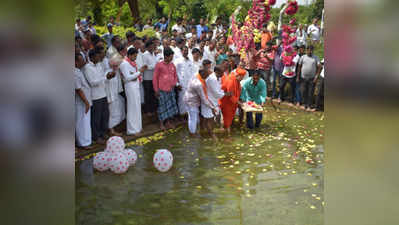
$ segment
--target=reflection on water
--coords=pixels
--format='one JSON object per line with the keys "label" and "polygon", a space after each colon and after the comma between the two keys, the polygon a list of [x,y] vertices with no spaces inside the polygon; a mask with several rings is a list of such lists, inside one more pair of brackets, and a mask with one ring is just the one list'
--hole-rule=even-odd
{"label": "reflection on water", "polygon": [[[141,224],[202,224],[255,224],[285,225],[290,224],[323,224],[323,208],[324,204],[323,187],[323,129],[323,115],[285,110],[278,112],[270,110],[266,115],[261,129],[255,131],[237,130],[231,138],[223,138],[218,142],[188,138],[186,128],[165,139],[139,147],[132,147],[137,153],[139,157],[136,165],[129,168],[125,175],[115,175],[110,172],[101,173],[93,172],[92,160],[86,160],[76,166],[76,224]],[[174,164],[171,170],[166,173],[157,172],[152,165],[152,157],[156,149],[168,148],[174,156]]]}

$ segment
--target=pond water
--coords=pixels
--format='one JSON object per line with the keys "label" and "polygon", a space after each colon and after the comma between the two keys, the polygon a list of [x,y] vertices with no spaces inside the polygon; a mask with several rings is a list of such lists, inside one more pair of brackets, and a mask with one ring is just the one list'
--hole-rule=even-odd
{"label": "pond water", "polygon": [[[76,225],[108,224],[119,225],[194,224],[209,225],[213,224],[278,225],[314,225],[323,224],[324,201],[323,188],[324,153],[323,149],[324,129],[324,113],[309,113],[283,108],[276,111],[269,107],[266,112],[260,129],[251,131],[234,127],[232,137],[225,137],[221,133],[219,143],[208,139],[189,138],[185,127],[172,134],[166,135],[163,139],[150,142],[142,146],[129,146],[140,155],[136,165],[129,168],[125,175],[115,175],[108,171],[101,173],[93,170],[91,159],[79,162],[76,166]],[[174,156],[174,164],[170,171],[163,173],[158,172],[152,165],[152,157],[156,149],[168,148]]]}

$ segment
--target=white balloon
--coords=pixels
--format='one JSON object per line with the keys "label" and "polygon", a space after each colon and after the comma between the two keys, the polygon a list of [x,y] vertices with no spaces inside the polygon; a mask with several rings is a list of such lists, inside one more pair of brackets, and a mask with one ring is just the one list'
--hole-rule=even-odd
{"label": "white balloon", "polygon": [[125,143],[123,139],[124,138],[122,138],[118,136],[112,136],[107,140],[106,149],[105,151],[110,152],[112,154],[114,154],[123,151],[125,147]]}
{"label": "white balloon", "polygon": [[157,169],[161,172],[165,172],[169,170],[172,167],[173,163],[173,156],[171,152],[165,149],[159,149],[161,150],[157,150],[153,158],[153,163],[156,169]]}
{"label": "white balloon", "polygon": [[93,166],[96,170],[101,171],[105,171],[109,169],[110,163],[109,159],[110,155],[109,153],[105,152],[100,152],[96,154],[96,155],[93,159]]}
{"label": "white balloon", "polygon": [[130,166],[134,165],[136,163],[137,159],[137,155],[135,151],[131,149],[125,149],[123,152],[125,155],[128,161]]}
{"label": "white balloon", "polygon": [[111,171],[117,174],[125,173],[128,169],[129,167],[129,163],[126,157],[122,152],[119,152],[112,155],[112,160],[109,167]]}

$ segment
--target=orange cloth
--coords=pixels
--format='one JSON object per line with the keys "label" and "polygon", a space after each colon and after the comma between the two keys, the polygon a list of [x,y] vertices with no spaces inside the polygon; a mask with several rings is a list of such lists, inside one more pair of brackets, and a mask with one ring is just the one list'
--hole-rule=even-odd
{"label": "orange cloth", "polygon": [[225,80],[226,80],[229,75],[228,76],[228,72],[224,72],[223,76],[221,78],[221,83],[223,84]]}
{"label": "orange cloth", "polygon": [[242,76],[244,76],[245,75],[247,71],[244,69],[240,67],[239,66],[236,70],[237,75]]}
{"label": "orange cloth", "polygon": [[271,32],[265,32],[267,33],[262,33],[261,36],[261,48],[264,49],[266,48],[267,41],[268,42],[272,40],[272,36]]}
{"label": "orange cloth", "polygon": [[229,46],[233,44],[234,43],[231,35],[229,36],[228,37],[226,41],[226,44]]}
{"label": "orange cloth", "polygon": [[201,82],[205,96],[208,100],[207,88],[206,85],[205,80],[203,80],[203,79],[199,73],[196,75],[200,82]]}
{"label": "orange cloth", "polygon": [[226,92],[231,92],[233,96],[224,96],[219,102],[222,111],[224,123],[224,128],[229,128],[231,125],[234,118],[235,113],[238,106],[238,102],[241,94],[241,86],[236,77],[236,74],[232,72],[229,76],[227,76],[223,79],[222,80],[222,89]]}

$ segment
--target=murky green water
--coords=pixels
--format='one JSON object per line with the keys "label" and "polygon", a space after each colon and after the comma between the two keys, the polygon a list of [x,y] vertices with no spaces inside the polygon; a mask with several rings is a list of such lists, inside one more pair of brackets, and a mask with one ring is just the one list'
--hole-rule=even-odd
{"label": "murky green water", "polygon": [[[83,225],[114,224],[137,224],[141,225],[172,224],[206,224],[285,225],[312,225],[323,224],[324,199],[323,192],[323,152],[324,116],[319,113],[309,113],[282,108],[278,113],[270,107],[263,120],[261,129],[253,131],[234,129],[235,132],[231,138],[221,138],[219,142],[189,138],[185,127],[167,138],[141,146],[133,148],[141,157],[135,166],[130,167],[126,175],[114,175],[109,172],[101,173],[93,171],[90,159],[76,165],[76,222]],[[161,148],[168,148],[174,156],[174,164],[171,170],[166,173],[157,172],[152,165],[152,157],[155,150]]]}

